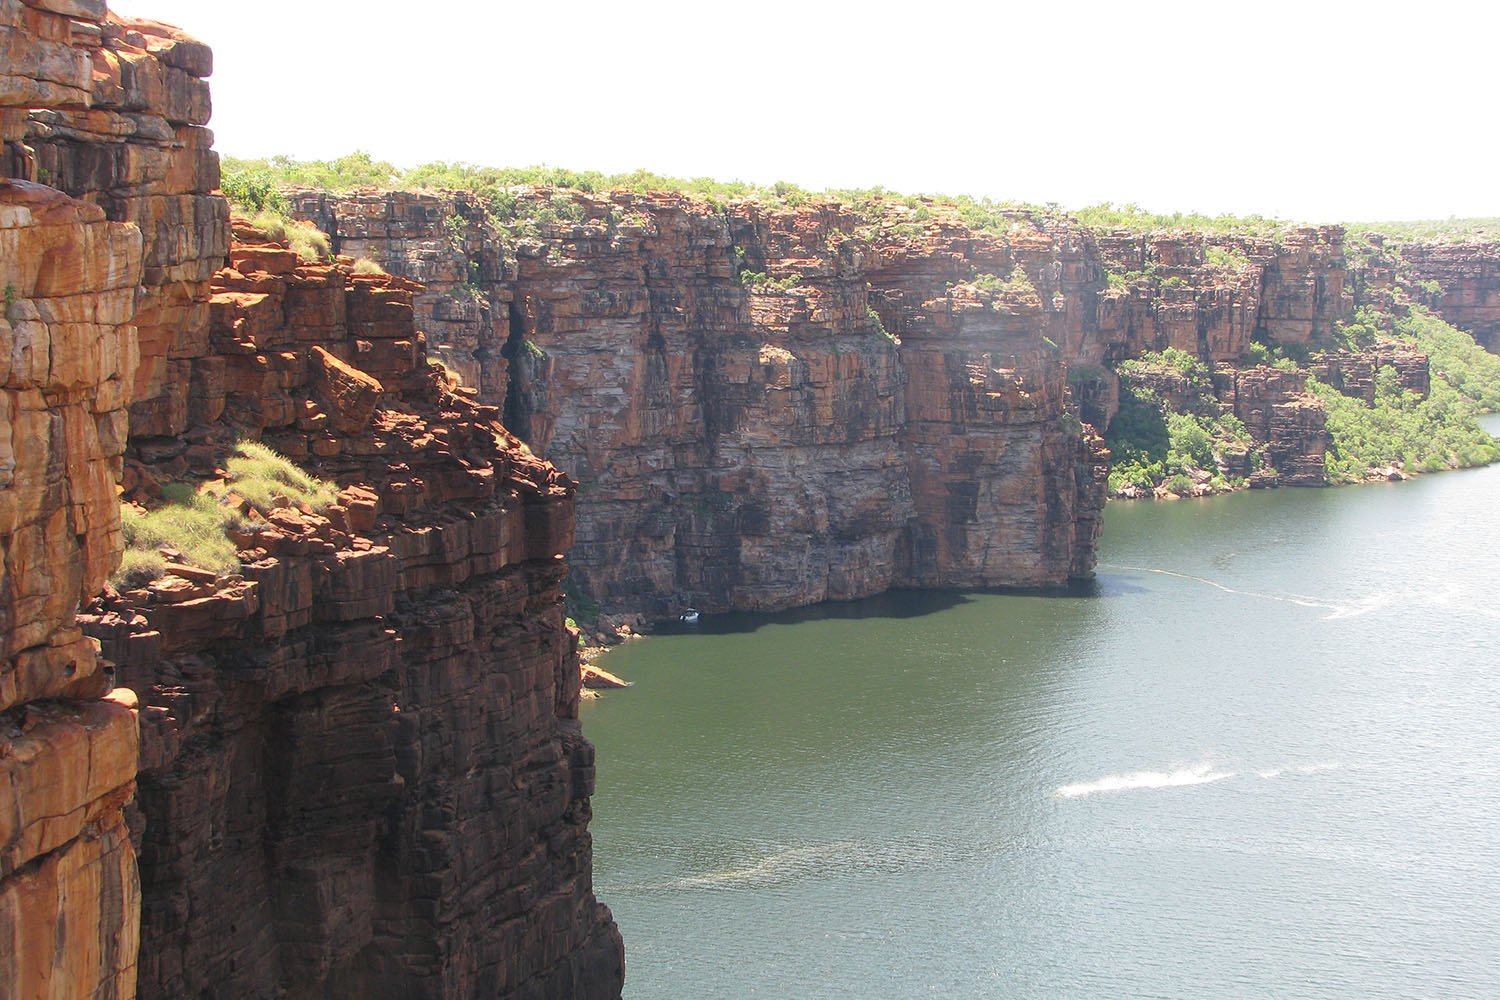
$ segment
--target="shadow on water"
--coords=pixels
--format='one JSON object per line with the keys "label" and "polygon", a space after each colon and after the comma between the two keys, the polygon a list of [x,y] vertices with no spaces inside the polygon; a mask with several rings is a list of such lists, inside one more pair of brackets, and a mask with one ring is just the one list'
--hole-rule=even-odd
{"label": "shadow on water", "polygon": [[1037,588],[979,588],[963,590],[931,590],[895,589],[870,597],[847,601],[833,601],[776,612],[735,612],[702,615],[697,623],[687,624],[670,618],[652,623],[650,635],[682,635],[689,634],[722,635],[750,633],[768,625],[789,625],[822,620],[913,619],[941,612],[970,603],[976,595],[997,595],[1087,599],[1103,596],[1106,592],[1097,579],[1070,581],[1067,585]]}

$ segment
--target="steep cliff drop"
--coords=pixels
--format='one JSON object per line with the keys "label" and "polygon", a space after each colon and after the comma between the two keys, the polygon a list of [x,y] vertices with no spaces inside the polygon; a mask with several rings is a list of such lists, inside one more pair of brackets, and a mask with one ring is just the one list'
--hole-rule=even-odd
{"label": "steep cliff drop", "polygon": [[1479,343],[1492,353],[1500,354],[1500,241],[1474,238],[1460,243],[1440,243],[1430,244],[1414,241],[1401,245],[1396,252],[1400,262],[1417,282],[1425,284],[1425,303],[1450,323],[1471,333]]}
{"label": "steep cliff drop", "polygon": [[0,327],[0,557],[4,561],[0,583],[0,997],[134,997],[140,902],[135,859],[122,809],[134,791],[138,746],[136,721],[129,692],[110,693],[112,670],[73,621],[79,602],[100,590],[119,558],[120,516],[116,495],[135,346],[130,318],[141,269],[140,234],[133,226],[106,221],[103,211],[40,185],[0,180],[0,280],[6,292]]}
{"label": "steep cliff drop", "polygon": [[[521,212],[552,220],[516,241],[496,226],[483,199],[471,193],[291,193],[296,211],[332,234],[340,250],[377,260],[397,273],[437,279],[418,299],[419,311],[457,316],[455,303],[490,303],[447,325],[438,347],[457,369],[472,371],[485,399],[525,411],[528,445],[580,480],[579,537],[572,558],[575,585],[607,607],[660,613],[690,605],[706,610],[767,609],[864,596],[899,586],[1040,586],[1091,575],[1103,492],[1103,453],[1075,418],[1055,333],[1062,309],[1077,309],[1058,282],[1103,281],[1100,268],[1078,275],[1079,248],[1052,239],[1022,212],[1008,233],[978,234],[957,223],[910,237],[830,202],[781,209],[740,201],[723,208],[685,195],[524,190],[514,195]],[[989,283],[1020,270],[1020,281]]]}
{"label": "steep cliff drop", "polygon": [[207,359],[218,359],[214,378],[195,382],[186,401],[193,428],[185,437],[132,439],[126,463],[127,496],[150,503],[165,479],[214,479],[237,440],[253,436],[345,487],[322,515],[283,504],[243,525],[240,577],[217,580],[183,567],[143,584],[130,580],[87,609],[83,625],[116,664],[120,682],[150,693],[143,718],[139,806],[144,819],[141,996],[309,997],[616,996],[623,968],[618,933],[590,892],[589,804],[593,754],[577,723],[579,676],[574,639],[564,627],[560,587],[573,528],[573,486],[553,468],[507,445],[496,411],[452,390],[412,327],[409,283],[385,276],[353,276],[348,264],[305,264],[287,248],[237,243],[213,287]]}
{"label": "steep cliff drop", "polygon": [[[4,284],[0,456],[0,642],[0,995],[23,997],[618,997],[624,968],[619,933],[590,890],[589,804],[593,750],[578,732],[576,642],[564,627],[559,588],[573,531],[574,488],[564,476],[515,447],[497,418],[430,366],[410,308],[413,286],[388,276],[353,276],[349,259],[312,265],[253,231],[229,258],[229,221],[207,122],[209,49],[158,23],[120,20],[92,0],[0,0],[0,138],[0,278]],[[342,488],[322,514],[273,498],[244,506],[234,528],[241,570],[221,576],[184,563],[180,552],[107,588],[123,551],[119,491],[151,508],[222,480],[227,458],[242,440],[259,438]]]}

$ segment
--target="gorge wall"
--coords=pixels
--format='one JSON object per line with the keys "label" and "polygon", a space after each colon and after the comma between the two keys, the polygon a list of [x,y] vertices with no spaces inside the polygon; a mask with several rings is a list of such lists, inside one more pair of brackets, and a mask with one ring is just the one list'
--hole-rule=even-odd
{"label": "gorge wall", "polygon": [[1322,483],[1323,405],[1297,381],[1268,369],[1234,374],[1253,339],[1302,345],[1330,331],[1352,311],[1341,228],[1293,226],[1271,234],[1095,231],[1054,213],[1014,209],[978,225],[942,203],[723,205],[681,195],[523,188],[512,191],[505,219],[474,192],[288,192],[295,212],[331,234],[338,248],[427,283],[416,309],[442,319],[437,348],[532,447],[580,480],[579,539],[572,558],[576,585],[609,609],[770,608],[864,595],[895,586],[1044,585],[1091,573],[1105,465],[1097,437],[1119,406],[1113,364],[1148,351],[1179,348],[1225,369],[1216,406],[1239,415],[1270,446],[1288,483]]}
{"label": "gorge wall", "polygon": [[[670,194],[600,196],[538,191],[526,195],[544,207],[564,198],[574,222],[550,225],[506,253],[479,200],[468,194],[293,195],[297,211],[332,232],[340,250],[431,281],[417,309],[454,318],[444,332],[444,355],[506,413],[507,424],[536,450],[580,480],[579,537],[571,558],[577,586],[605,606],[662,612],[682,607],[767,609],[871,594],[896,586],[1048,585],[1091,574],[1103,487],[1098,442],[1071,419],[1064,368],[1046,334],[1057,327],[1057,276],[1073,258],[1045,235],[982,239],[959,227],[913,245],[872,241],[852,215],[828,204],[784,212],[745,203],[717,211],[702,201]],[[1038,286],[981,289],[970,282],[982,272],[1009,274],[1021,266]]]}
{"label": "gorge wall", "polygon": [[1458,243],[1409,243],[1398,248],[1399,260],[1414,281],[1428,285],[1423,297],[1425,303],[1448,322],[1472,334],[1479,343],[1492,353],[1500,353],[1500,241],[1473,239]]}
{"label": "gorge wall", "polygon": [[579,675],[574,639],[563,626],[561,584],[573,526],[573,486],[553,468],[507,445],[495,411],[456,393],[430,365],[411,321],[410,286],[396,278],[353,276],[345,264],[307,266],[286,248],[237,244],[213,284],[207,350],[214,373],[188,389],[189,435],[133,438],[127,457],[128,496],[148,500],[163,478],[214,477],[235,441],[254,437],[345,488],[322,515],[287,505],[251,519],[241,543],[242,572],[226,579],[175,566],[157,579],[108,591],[81,616],[126,685],[146,693],[138,800],[143,819],[141,996],[257,997],[617,996],[623,969],[618,932],[591,892],[587,826],[594,762],[577,722]]}
{"label": "gorge wall", "polygon": [[[210,50],[164,25],[116,18],[95,0],[0,0],[0,281],[5,288],[0,354],[0,995],[20,997],[618,997],[624,970],[618,931],[591,891],[588,824],[593,750],[578,731],[576,639],[564,628],[560,586],[573,530],[573,483],[514,444],[497,418],[428,365],[407,282],[352,275],[349,260],[310,267],[278,245],[231,246],[208,121]],[[262,440],[340,487],[337,502],[321,513],[273,498],[262,510],[245,502],[236,529],[241,571],[217,576],[167,548],[166,569],[107,584],[124,547],[119,494],[153,508],[218,479],[240,440]]]}

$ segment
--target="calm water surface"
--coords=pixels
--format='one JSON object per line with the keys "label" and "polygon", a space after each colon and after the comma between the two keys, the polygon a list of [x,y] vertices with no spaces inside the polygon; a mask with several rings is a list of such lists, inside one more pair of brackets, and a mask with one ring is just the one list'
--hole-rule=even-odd
{"label": "calm water surface", "polygon": [[706,619],[697,634],[654,637],[618,650],[605,664],[637,685],[585,707],[585,729],[600,751],[594,821],[597,892],[612,905],[626,939],[628,1000],[887,998],[1500,998],[1500,597],[1500,467],[1355,489],[1258,492],[1200,501],[1109,506],[1097,584],[1084,592],[1051,596],[906,593],[783,616]]}

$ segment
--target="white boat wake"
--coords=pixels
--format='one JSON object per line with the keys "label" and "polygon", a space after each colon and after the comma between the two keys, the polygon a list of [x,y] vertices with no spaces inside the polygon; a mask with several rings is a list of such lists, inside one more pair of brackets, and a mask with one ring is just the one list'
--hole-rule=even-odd
{"label": "white boat wake", "polygon": [[1060,798],[1077,798],[1102,793],[1180,787],[1204,784],[1233,777],[1235,772],[1218,770],[1210,761],[1171,771],[1143,771],[1111,775],[1092,781],[1061,786],[1053,793]]}
{"label": "white boat wake", "polygon": [[1329,602],[1312,597],[1293,594],[1277,595],[1237,589],[1207,578],[1163,569],[1112,564],[1100,564],[1101,568],[1117,569],[1132,572],[1150,573],[1182,579],[1203,584],[1233,595],[1293,604],[1298,606],[1328,610],[1336,612],[1343,611],[1346,606]]}
{"label": "white boat wake", "polygon": [[[1170,771],[1142,771],[1109,775],[1093,781],[1062,785],[1053,792],[1055,797],[1065,799],[1079,798],[1104,793],[1187,787],[1211,783],[1241,776],[1240,772],[1221,769],[1212,762],[1205,761],[1200,763]],[[1331,762],[1270,769],[1252,772],[1257,778],[1272,779],[1289,774],[1307,775],[1338,769],[1341,765]]]}

